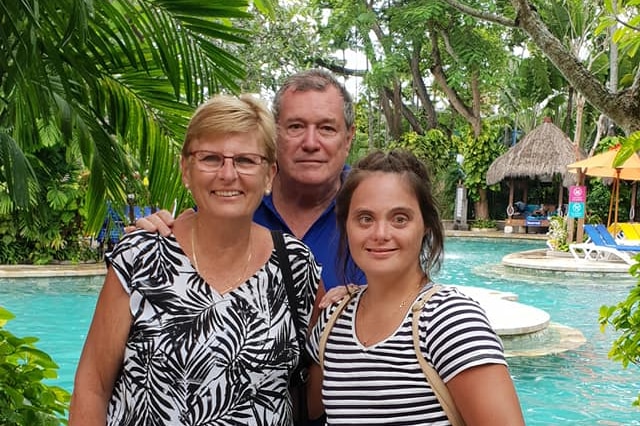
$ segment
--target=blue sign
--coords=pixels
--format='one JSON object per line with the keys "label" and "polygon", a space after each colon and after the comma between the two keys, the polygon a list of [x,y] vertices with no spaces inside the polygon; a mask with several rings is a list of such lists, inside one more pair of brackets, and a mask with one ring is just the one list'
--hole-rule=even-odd
{"label": "blue sign", "polygon": [[569,202],[567,215],[571,218],[575,218],[577,219],[584,218],[585,216],[585,203],[583,202]]}

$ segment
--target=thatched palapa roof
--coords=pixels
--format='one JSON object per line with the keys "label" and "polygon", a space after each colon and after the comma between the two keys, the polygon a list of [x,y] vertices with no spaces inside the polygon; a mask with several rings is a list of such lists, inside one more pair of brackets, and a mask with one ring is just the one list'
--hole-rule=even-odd
{"label": "thatched palapa roof", "polygon": [[488,169],[486,180],[488,185],[492,185],[506,179],[532,179],[537,178],[543,181],[550,181],[555,174],[560,174],[563,178],[563,186],[568,187],[576,184],[576,176],[567,172],[567,165],[579,160],[583,157],[582,153],[564,133],[547,118],[543,123],[526,134],[523,139],[494,161]]}

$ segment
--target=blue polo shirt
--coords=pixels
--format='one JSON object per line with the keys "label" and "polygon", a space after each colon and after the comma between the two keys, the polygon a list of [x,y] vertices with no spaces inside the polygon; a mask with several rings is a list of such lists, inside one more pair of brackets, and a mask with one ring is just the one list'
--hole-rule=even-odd
{"label": "blue polo shirt", "polygon": [[[344,273],[340,270],[343,264],[338,265],[339,231],[337,225],[334,199],[324,212],[312,225],[304,236],[302,240],[311,250],[315,258],[322,266],[322,278],[325,289],[328,290],[338,285],[345,284]],[[273,203],[272,196],[268,195],[264,197],[260,205],[254,214],[254,222],[273,230],[278,230],[288,233],[293,234],[276,209]],[[363,272],[353,264],[353,260],[349,259],[350,264],[347,273],[347,283],[364,284],[366,280]],[[343,180],[349,169],[346,165],[342,174]]]}

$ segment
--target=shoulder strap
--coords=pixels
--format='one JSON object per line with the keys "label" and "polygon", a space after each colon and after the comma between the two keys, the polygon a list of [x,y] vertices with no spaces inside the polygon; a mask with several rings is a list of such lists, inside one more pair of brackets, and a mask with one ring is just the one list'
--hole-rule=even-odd
{"label": "shoulder strap", "polygon": [[286,249],[283,234],[279,231],[271,231],[272,237],[282,273],[290,309],[296,330],[297,337],[300,344],[300,350],[304,352],[305,337],[302,332],[303,328],[298,311],[298,305],[293,282],[293,278],[287,250]]}
{"label": "shoulder strap", "polygon": [[329,334],[335,323],[337,319],[340,315],[346,306],[352,298],[351,294],[345,295],[331,315],[324,327],[319,341],[319,363],[322,369],[324,366],[324,353]]}
{"label": "shoulder strap", "polygon": [[434,293],[440,290],[441,286],[435,285],[420,297],[412,306],[412,329],[413,343],[417,358],[422,369],[439,402],[448,418],[452,426],[464,426],[465,424],[445,384],[437,372],[426,360],[422,354],[419,342],[419,332],[418,334],[420,314],[424,306]]}
{"label": "shoulder strap", "polygon": [[293,406],[295,421],[296,425],[308,425],[308,413],[306,384],[308,379],[308,369],[305,364],[305,349],[306,337],[303,331],[303,325],[298,312],[298,304],[295,292],[290,262],[284,239],[282,232],[272,230],[271,234],[278,259],[286,291],[289,307],[295,328],[300,352],[300,362],[292,374],[298,377],[294,379],[298,382],[296,388],[296,393],[292,395],[294,401]]}

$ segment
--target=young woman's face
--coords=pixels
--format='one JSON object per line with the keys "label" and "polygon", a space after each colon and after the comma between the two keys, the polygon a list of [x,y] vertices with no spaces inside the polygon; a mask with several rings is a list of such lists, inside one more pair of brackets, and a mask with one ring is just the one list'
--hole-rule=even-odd
{"label": "young woman's face", "polygon": [[423,219],[416,196],[403,176],[395,173],[374,172],[363,180],[355,190],[350,203],[346,226],[349,248],[355,262],[365,273],[369,280],[375,275],[403,275],[410,271],[420,270],[419,255],[425,230]]}

